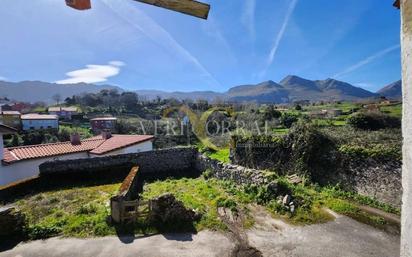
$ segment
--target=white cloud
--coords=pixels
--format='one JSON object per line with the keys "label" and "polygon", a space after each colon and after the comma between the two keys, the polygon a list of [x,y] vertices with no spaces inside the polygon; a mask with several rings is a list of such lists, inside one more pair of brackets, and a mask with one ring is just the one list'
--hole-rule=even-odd
{"label": "white cloud", "polygon": [[125,65],[125,63],[121,61],[112,61],[108,63],[111,64],[109,65],[120,67]]}
{"label": "white cloud", "polygon": [[71,71],[65,74],[70,78],[56,81],[57,84],[70,84],[83,82],[86,83],[94,83],[107,81],[108,77],[116,76],[120,71],[120,67],[125,65],[125,63],[118,61],[112,61],[105,65],[93,65],[95,64],[86,65],[86,68],[77,70]]}
{"label": "white cloud", "polygon": [[0,75],[0,80],[5,81],[7,79],[5,77],[1,76]]}
{"label": "white cloud", "polygon": [[249,33],[252,39],[254,40],[255,38],[255,16],[256,0],[246,0],[244,6],[243,13],[242,11],[241,21]]}
{"label": "white cloud", "polygon": [[389,53],[400,48],[400,46],[401,45],[397,44],[382,50],[358,62],[342,71],[337,73],[332,77],[334,78],[338,78],[350,73],[362,67],[379,58],[380,58]]}
{"label": "white cloud", "polygon": [[271,65],[272,64],[279,46],[287,27],[289,22],[290,18],[292,15],[297,4],[298,0],[292,0],[290,3],[283,22],[281,27],[274,41],[274,43],[268,56],[268,57],[265,69],[259,74],[262,76],[264,76]]}

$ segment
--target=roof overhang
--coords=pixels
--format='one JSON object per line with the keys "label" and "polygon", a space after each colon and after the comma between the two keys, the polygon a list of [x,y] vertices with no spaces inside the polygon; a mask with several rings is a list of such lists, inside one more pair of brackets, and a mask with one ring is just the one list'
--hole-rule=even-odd
{"label": "roof overhang", "polygon": [[395,7],[399,9],[400,9],[400,0],[396,0],[393,5]]}
{"label": "roof overhang", "polygon": [[[174,11],[193,16],[198,18],[207,19],[210,9],[210,5],[205,3],[200,2],[193,0],[133,0],[135,1],[163,8]],[[66,5],[75,9],[80,10],[87,10],[92,8],[91,0],[66,0]]]}
{"label": "roof overhang", "polygon": [[14,134],[18,131],[16,129],[2,124],[0,124],[0,134]]}

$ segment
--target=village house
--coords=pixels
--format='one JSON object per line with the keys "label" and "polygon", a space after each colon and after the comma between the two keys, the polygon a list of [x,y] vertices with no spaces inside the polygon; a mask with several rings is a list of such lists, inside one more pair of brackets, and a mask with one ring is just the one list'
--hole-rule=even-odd
{"label": "village house", "polygon": [[21,125],[21,113],[17,111],[1,111],[0,114],[0,123],[4,124],[4,125],[18,129],[20,129]]}
{"label": "village house", "polygon": [[328,114],[328,110],[321,110],[319,111],[313,111],[309,112],[309,116],[312,118],[326,118],[326,117]]}
{"label": "village house", "polygon": [[49,107],[48,109],[48,113],[53,115],[57,115],[59,118],[67,120],[71,120],[73,115],[77,114],[77,107]]}
{"label": "village house", "polygon": [[328,117],[332,118],[337,117],[343,114],[343,111],[340,109],[329,109],[331,110],[327,110]]}
{"label": "village house", "polygon": [[102,132],[100,131],[108,130],[112,130],[115,128],[117,120],[117,118],[113,117],[97,117],[90,120],[91,126],[92,129],[95,134]]}
{"label": "village house", "polygon": [[30,114],[26,114],[21,116],[22,130],[27,131],[31,130],[52,129],[57,129],[59,128],[58,117],[57,115],[53,115],[41,114],[32,113]]}
{"label": "village house", "polygon": [[153,150],[152,142],[154,137],[150,135],[113,135],[109,132],[105,132],[98,136],[82,140],[78,134],[72,136],[70,141],[64,142],[35,145],[4,148],[2,139],[4,134],[7,134],[15,132],[10,128],[0,124],[0,157],[2,161],[0,167],[0,186],[4,186],[8,184],[35,177],[39,175],[39,165],[47,161],[90,158],[147,151]]}

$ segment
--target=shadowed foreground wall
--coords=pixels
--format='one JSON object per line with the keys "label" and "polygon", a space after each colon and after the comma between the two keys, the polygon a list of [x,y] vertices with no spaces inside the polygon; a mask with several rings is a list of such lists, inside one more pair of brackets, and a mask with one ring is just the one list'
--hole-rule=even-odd
{"label": "shadowed foreground wall", "polygon": [[47,162],[40,165],[40,177],[55,176],[73,176],[90,173],[97,176],[106,170],[112,170],[116,169],[129,171],[134,166],[139,166],[139,174],[145,179],[159,179],[171,176],[177,176],[196,175],[197,171],[193,168],[197,151],[193,148],[174,148],[169,149],[111,156],[85,159]]}
{"label": "shadowed foreground wall", "polygon": [[402,219],[401,253],[402,257],[412,257],[412,0],[402,0],[401,2],[402,24],[401,33],[402,57],[402,74],[403,108],[403,118],[402,122],[404,142],[403,143],[403,156],[402,181],[404,193],[403,196]]}

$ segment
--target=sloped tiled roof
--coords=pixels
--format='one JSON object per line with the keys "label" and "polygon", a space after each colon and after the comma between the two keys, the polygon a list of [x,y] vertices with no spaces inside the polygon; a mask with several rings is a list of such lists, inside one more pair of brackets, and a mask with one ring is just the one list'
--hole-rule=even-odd
{"label": "sloped tiled roof", "polygon": [[77,111],[77,107],[49,107],[48,110],[50,112],[55,112],[64,111],[71,112],[75,112]]}
{"label": "sloped tiled roof", "polygon": [[2,111],[1,114],[4,115],[20,115],[22,114],[18,111]]}
{"label": "sloped tiled roof", "polygon": [[104,154],[111,151],[117,150],[122,148],[153,139],[153,136],[147,135],[116,135],[106,140],[99,146],[91,151],[90,152],[90,153],[99,155],[100,154]]}
{"label": "sloped tiled roof", "polygon": [[0,124],[0,134],[13,134],[17,132],[18,131],[14,128],[7,126],[3,124]]}
{"label": "sloped tiled roof", "polygon": [[96,136],[85,140],[81,140],[81,144],[77,145],[73,145],[70,141],[64,142],[45,144],[25,146],[6,148],[4,150],[4,156],[3,163],[10,164],[24,160],[49,157],[58,156],[82,152],[89,152],[98,155],[103,154],[140,143],[153,139],[153,136],[139,135],[114,135],[108,139],[104,139],[100,136]]}

